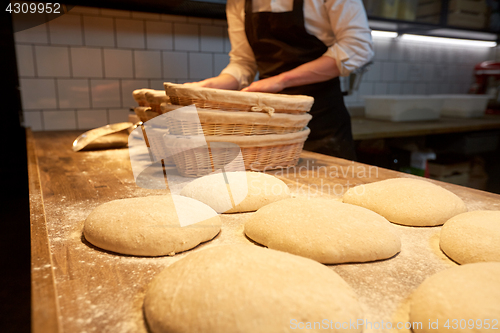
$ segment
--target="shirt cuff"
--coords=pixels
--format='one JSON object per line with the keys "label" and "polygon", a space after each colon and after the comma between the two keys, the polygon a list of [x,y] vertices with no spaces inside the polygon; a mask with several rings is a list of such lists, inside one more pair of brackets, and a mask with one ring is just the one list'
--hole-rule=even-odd
{"label": "shirt cuff", "polygon": [[328,48],[328,50],[322,55],[330,57],[336,60],[336,63],[340,73],[340,76],[344,77],[349,75],[351,71],[355,69],[356,67],[357,66],[350,65],[347,63],[350,58],[349,56],[342,47],[337,44],[334,44],[334,45]]}
{"label": "shirt cuff", "polygon": [[232,76],[238,81],[239,85],[238,91],[246,87],[251,83],[238,65],[230,63],[228,66],[221,71],[221,74],[228,74]]}

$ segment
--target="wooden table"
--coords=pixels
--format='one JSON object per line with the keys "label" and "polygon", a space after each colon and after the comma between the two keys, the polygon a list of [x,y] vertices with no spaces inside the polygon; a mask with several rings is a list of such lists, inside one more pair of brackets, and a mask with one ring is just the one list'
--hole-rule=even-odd
{"label": "wooden table", "polygon": [[369,119],[362,117],[352,117],[352,128],[354,140],[360,140],[401,137],[418,136],[423,136],[427,135],[466,132],[487,130],[500,129],[500,115],[486,115],[482,118],[473,118],[469,119],[453,118],[446,118],[444,117],[434,121],[397,122]]}
{"label": "wooden table", "polygon": [[[142,312],[142,303],[146,287],[153,277],[164,268],[194,251],[224,243],[251,243],[243,234],[243,223],[250,213],[222,215],[222,231],[215,239],[192,250],[169,257],[148,258],[120,255],[98,249],[87,242],[82,236],[83,221],[97,205],[116,199],[159,194],[163,191],[143,189],[135,185],[126,149],[74,153],[70,150],[72,141],[81,132],[39,132],[33,134],[28,130],[28,147],[32,256],[32,318],[33,332],[147,332]],[[328,265],[351,285],[358,295],[367,320],[403,320],[407,314],[407,297],[426,277],[456,264],[442,254],[437,244],[440,227],[428,228],[416,228],[393,225],[402,238],[402,252],[391,259],[371,263]],[[414,177],[409,175],[313,153],[303,152],[299,165],[288,172],[278,171],[273,173],[285,181],[296,195],[338,197],[350,187],[394,177]],[[500,210],[500,195],[433,181],[461,196],[470,210],[486,209]]]}

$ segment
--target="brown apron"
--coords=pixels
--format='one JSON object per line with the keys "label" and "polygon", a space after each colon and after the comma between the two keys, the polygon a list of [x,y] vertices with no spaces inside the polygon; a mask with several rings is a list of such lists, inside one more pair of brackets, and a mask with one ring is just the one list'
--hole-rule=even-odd
{"label": "brown apron", "polygon": [[[274,13],[270,12],[252,12],[252,0],[245,0],[245,29],[247,38],[256,58],[260,79],[268,78],[293,69],[303,64],[319,58],[327,51],[327,46],[316,37],[308,33],[305,28],[303,8],[303,0],[293,0],[293,10],[289,12]],[[313,117],[308,126],[312,130],[305,144],[304,149],[338,157],[354,160],[356,156],[352,136],[350,116],[345,106],[340,86],[340,81],[338,77],[327,81],[295,87],[287,88],[279,93],[307,95],[314,97],[315,101],[310,113]]]}

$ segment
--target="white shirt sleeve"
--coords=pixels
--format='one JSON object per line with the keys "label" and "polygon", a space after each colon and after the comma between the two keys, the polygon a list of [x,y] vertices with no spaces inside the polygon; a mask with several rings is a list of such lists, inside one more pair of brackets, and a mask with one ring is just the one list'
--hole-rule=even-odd
{"label": "white shirt sleeve", "polygon": [[362,66],[371,60],[374,54],[373,49],[373,44],[371,36],[371,31],[368,24],[366,13],[361,0],[326,0],[324,4],[333,34],[335,40],[324,55],[334,58],[336,60],[341,76],[348,76],[351,71]]}
{"label": "white shirt sleeve", "polygon": [[228,33],[231,44],[231,50],[229,54],[230,58],[230,63],[221,73],[229,74],[236,78],[239,83],[239,89],[242,89],[252,83],[257,71],[257,66],[254,54],[248,42],[245,30],[245,0],[228,0],[226,6],[226,13],[228,24]]}

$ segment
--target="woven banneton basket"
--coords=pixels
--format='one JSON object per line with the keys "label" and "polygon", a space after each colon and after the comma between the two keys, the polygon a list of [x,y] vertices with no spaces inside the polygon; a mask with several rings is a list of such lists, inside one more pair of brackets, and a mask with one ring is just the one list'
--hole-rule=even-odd
{"label": "woven banneton basket", "polygon": [[166,93],[169,97],[172,104],[181,105],[194,105],[199,108],[217,109],[225,111],[245,111],[262,112],[271,114],[276,113],[282,113],[299,114],[308,112],[314,103],[314,99],[310,96],[277,94],[253,92],[246,92],[218,89],[200,87],[196,87],[189,85],[176,84],[165,82],[164,84]]}
{"label": "woven banneton basket", "polygon": [[163,159],[166,166],[174,166],[175,164],[173,157],[166,147],[164,137],[164,136],[169,134],[167,129],[161,129],[152,127],[148,127],[146,131],[147,138],[148,142],[151,152],[157,160]]}
{"label": "woven banneton basket", "polygon": [[[187,177],[197,177],[209,174],[223,167],[228,171],[239,171],[238,163],[231,163],[241,149],[245,170],[260,171],[291,167],[297,164],[303,145],[309,134],[310,130],[306,128],[299,132],[284,134],[279,134],[248,136],[184,136],[164,135],[164,142],[169,154],[173,154],[174,161],[180,175]],[[227,143],[231,143],[233,147],[228,147]]]}
{"label": "woven banneton basket", "polygon": [[[177,113],[172,117],[165,117],[165,125],[173,135],[198,135],[203,134],[207,136],[236,135],[251,135],[284,134],[301,131],[313,117],[307,113],[294,115],[290,114],[278,114],[270,115],[258,112],[235,112],[204,109],[195,110],[191,109],[187,109]],[[177,109],[182,106],[166,104],[161,106],[163,113]]]}
{"label": "woven banneton basket", "polygon": [[161,106],[162,103],[167,103],[169,99],[166,95],[165,91],[161,90],[150,90],[145,92],[145,97],[148,104],[151,108],[151,109],[159,114],[161,114],[162,113]]}

